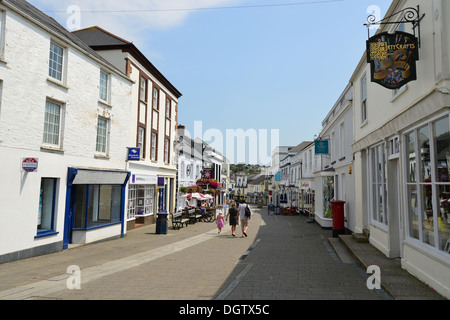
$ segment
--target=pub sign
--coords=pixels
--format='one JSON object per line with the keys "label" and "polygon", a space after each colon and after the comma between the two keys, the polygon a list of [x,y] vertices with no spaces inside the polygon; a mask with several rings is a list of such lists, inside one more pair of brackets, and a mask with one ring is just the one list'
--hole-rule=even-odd
{"label": "pub sign", "polygon": [[416,62],[419,58],[418,49],[418,40],[414,35],[407,33],[398,31],[393,34],[385,32],[372,36],[367,42],[367,62],[371,64],[371,81],[377,83],[386,88],[391,89],[397,89],[409,82],[417,79],[416,72]]}

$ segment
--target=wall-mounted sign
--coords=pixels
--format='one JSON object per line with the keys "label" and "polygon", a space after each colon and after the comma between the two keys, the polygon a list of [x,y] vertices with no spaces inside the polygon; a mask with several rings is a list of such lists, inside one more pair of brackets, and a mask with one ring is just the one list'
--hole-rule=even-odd
{"label": "wall-mounted sign", "polygon": [[128,160],[131,161],[139,161],[140,159],[140,148],[128,148]]}
{"label": "wall-mounted sign", "polygon": [[418,47],[418,40],[414,35],[399,31],[392,34],[386,32],[374,35],[367,42],[367,62],[371,64],[371,81],[389,89],[397,89],[409,82],[417,79],[416,72],[416,62],[419,58]]}
{"label": "wall-mounted sign", "polygon": [[329,154],[328,142],[330,141],[326,140],[315,140],[315,154]]}
{"label": "wall-mounted sign", "polygon": [[38,158],[34,158],[28,157],[26,158],[22,158],[21,165],[21,171],[24,172],[37,172],[38,166]]}

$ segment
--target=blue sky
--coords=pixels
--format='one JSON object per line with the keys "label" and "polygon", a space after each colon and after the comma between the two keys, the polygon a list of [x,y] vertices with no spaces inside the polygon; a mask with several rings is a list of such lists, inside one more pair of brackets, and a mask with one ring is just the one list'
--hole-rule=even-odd
{"label": "blue sky", "polygon": [[[279,145],[296,145],[303,141],[310,140],[320,133],[322,121],[336,101],[344,88],[364,52],[367,30],[364,26],[370,6],[378,6],[383,17],[392,0],[340,0],[333,1],[311,0],[133,0],[126,1],[106,0],[86,1],[32,0],[28,1],[66,26],[70,14],[66,13],[68,6],[75,5],[81,9],[79,23],[81,28],[97,25],[134,43],[183,95],[179,101],[179,123],[185,125],[188,131],[194,134],[194,121],[201,121],[203,130],[217,129],[225,135],[226,129],[261,130],[279,130]],[[188,8],[201,10],[179,10]],[[141,12],[136,10],[158,10]]]}

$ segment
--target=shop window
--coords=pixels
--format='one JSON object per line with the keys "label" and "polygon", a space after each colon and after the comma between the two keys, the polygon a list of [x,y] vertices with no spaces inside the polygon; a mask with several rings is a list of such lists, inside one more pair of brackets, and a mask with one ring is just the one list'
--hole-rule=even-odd
{"label": "shop window", "polygon": [[76,185],[75,222],[74,227],[84,229],[120,222],[121,205],[122,195],[122,185]]}
{"label": "shop window", "polygon": [[389,159],[396,158],[400,157],[399,156],[399,137],[397,136],[389,140]]}
{"label": "shop window", "polygon": [[41,180],[38,212],[37,229],[37,236],[41,236],[50,234],[54,234],[54,223],[55,211],[57,188],[57,179],[51,178],[42,178]]}
{"label": "shop window", "polygon": [[386,225],[388,224],[387,217],[387,205],[386,170],[386,158],[385,145],[381,144],[370,149],[371,170],[370,171],[370,182],[371,202],[370,204],[372,216],[372,220]]}
{"label": "shop window", "polygon": [[450,120],[448,116],[422,126],[405,135],[406,149],[406,171],[407,175],[406,190],[407,195],[408,231],[409,237],[417,239],[426,244],[449,253],[450,249],[450,181],[449,177],[450,153]]}
{"label": "shop window", "polygon": [[335,193],[334,188],[335,184],[334,183],[334,179],[333,175],[328,177],[323,177],[323,217],[326,218],[332,218],[331,202],[332,200],[333,202]]}

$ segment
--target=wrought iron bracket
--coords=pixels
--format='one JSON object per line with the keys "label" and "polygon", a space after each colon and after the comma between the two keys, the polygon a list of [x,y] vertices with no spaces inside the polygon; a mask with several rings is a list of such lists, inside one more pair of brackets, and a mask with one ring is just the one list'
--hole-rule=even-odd
{"label": "wrought iron bracket", "polygon": [[[411,23],[413,28],[414,34],[418,39],[419,46],[420,48],[420,21],[424,18],[425,14],[420,15],[420,7],[418,4],[417,8],[409,7],[401,10],[387,17],[384,17],[382,20],[376,21],[376,15],[369,15],[367,18],[367,23],[363,24],[368,28],[368,36],[370,39],[370,34],[369,27],[376,25],[383,25],[405,23]],[[389,21],[393,18],[399,21]],[[418,34],[416,36],[416,27]]]}

